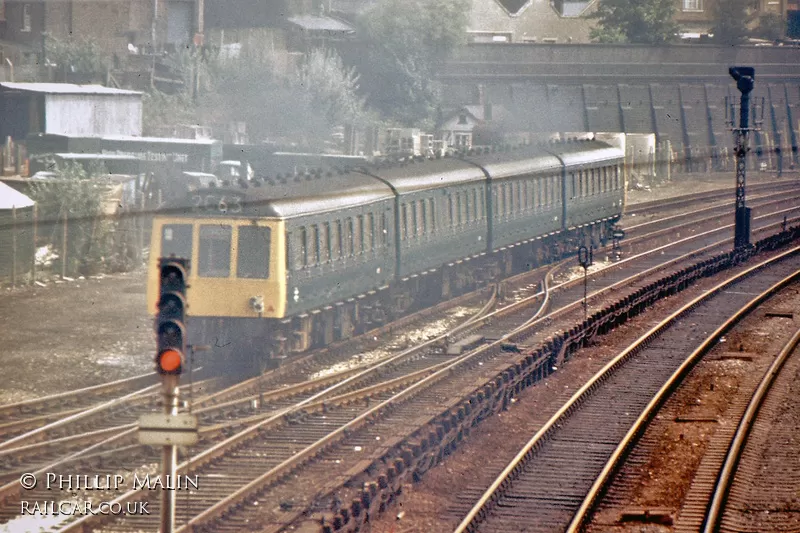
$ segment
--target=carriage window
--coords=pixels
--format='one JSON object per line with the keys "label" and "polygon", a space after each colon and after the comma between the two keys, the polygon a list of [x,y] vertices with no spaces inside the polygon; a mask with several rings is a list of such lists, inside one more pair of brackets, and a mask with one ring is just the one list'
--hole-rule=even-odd
{"label": "carriage window", "polygon": [[418,202],[412,201],[410,204],[411,225],[410,228],[410,236],[414,237],[420,234],[419,222],[417,210],[417,206]]}
{"label": "carriage window", "polygon": [[309,231],[307,244],[308,256],[309,265],[316,265],[320,262],[319,245],[319,231],[317,225],[311,225]]}
{"label": "carriage window", "polygon": [[562,192],[562,183],[560,177],[555,176],[557,177],[553,177],[555,195],[554,196],[554,204],[561,204]]}
{"label": "carriage window", "polygon": [[265,227],[249,226],[240,226],[239,230],[237,252],[238,259],[237,270],[237,277],[253,279],[268,279],[269,273],[271,230]]}
{"label": "carriage window", "polygon": [[329,262],[331,258],[330,253],[330,223],[325,223],[320,226],[319,242],[320,260],[322,263]]}
{"label": "carriage window", "polygon": [[523,210],[527,210],[529,206],[528,199],[528,181],[526,180],[521,183],[521,205]]}
{"label": "carriage window", "polygon": [[221,278],[230,276],[231,248],[231,227],[224,225],[218,225],[201,225],[199,239],[199,265],[198,272],[200,276],[207,277],[216,277]]}
{"label": "carriage window", "polygon": [[353,222],[352,218],[347,218],[345,221],[344,233],[343,242],[342,246],[343,254],[346,257],[353,255],[354,244],[353,243]]}
{"label": "carriage window", "polygon": [[400,237],[401,241],[406,239],[408,226],[408,212],[407,205],[403,204],[401,207],[401,212]]}
{"label": "carriage window", "polygon": [[354,230],[354,253],[359,254],[363,251],[363,215],[358,215],[354,220],[355,225]]}
{"label": "carriage window", "polygon": [[386,216],[385,214],[381,214],[379,221],[379,241],[382,247],[385,247],[388,241],[388,232]]}
{"label": "carriage window", "polygon": [[427,234],[429,230],[428,229],[428,213],[426,207],[426,202],[424,199],[419,201],[418,206],[418,218],[421,222],[421,230],[422,234]]}
{"label": "carriage window", "polygon": [[189,224],[171,224],[162,226],[161,257],[170,257],[191,259],[192,253],[192,241],[193,227]]}
{"label": "carriage window", "polygon": [[560,203],[559,197],[560,189],[560,180],[556,175],[550,178],[552,181],[552,185],[551,189],[552,193],[552,198],[551,202],[554,206]]}
{"label": "carriage window", "polygon": [[429,197],[427,204],[427,213],[428,213],[427,217],[429,221],[431,233],[436,231],[436,225],[434,203],[434,199]]}
{"label": "carriage window", "polygon": [[365,217],[364,222],[364,226],[363,231],[364,241],[363,246],[365,251],[371,251],[374,246],[374,221],[372,213],[368,213]]}
{"label": "carriage window", "polygon": [[452,228],[455,224],[454,202],[452,195],[448,195],[448,225]]}
{"label": "carriage window", "polygon": [[547,206],[550,202],[550,177],[542,179],[543,187],[543,205]]}
{"label": "carriage window", "polygon": [[292,247],[292,264],[294,269],[297,270],[303,268],[307,263],[306,249],[305,245],[306,237],[306,231],[304,227],[302,227],[293,232],[291,241]]}
{"label": "carriage window", "polygon": [[508,217],[512,213],[513,209],[513,203],[512,205],[513,197],[512,184],[508,183],[503,186],[504,192],[505,213]]}
{"label": "carriage window", "polygon": [[338,260],[341,256],[341,221],[335,221],[330,227],[331,232],[330,237],[331,256],[332,260]]}
{"label": "carriage window", "polygon": [[615,166],[614,169],[614,173],[615,189],[618,190],[621,188],[620,171],[620,170],[619,166]]}
{"label": "carriage window", "polygon": [[472,203],[473,207],[473,220],[480,220],[480,215],[481,211],[479,209],[479,204],[478,193],[477,189],[473,189],[472,193],[473,199]]}
{"label": "carriage window", "polygon": [[468,222],[472,221],[472,204],[469,191],[466,191],[464,195],[464,222]]}

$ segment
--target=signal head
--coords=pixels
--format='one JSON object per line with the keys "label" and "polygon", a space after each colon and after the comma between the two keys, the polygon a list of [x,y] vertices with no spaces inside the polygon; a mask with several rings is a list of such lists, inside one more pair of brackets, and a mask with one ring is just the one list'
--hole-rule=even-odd
{"label": "signal head", "polygon": [[176,291],[181,293],[186,291],[187,285],[187,279],[188,259],[170,258],[162,258],[159,265],[160,275],[160,290],[162,294],[166,292]]}
{"label": "signal head", "polygon": [[181,374],[184,360],[185,346],[185,329],[182,322],[178,320],[164,320],[157,325],[157,344],[156,367],[157,372],[161,374],[168,374],[177,375]]}

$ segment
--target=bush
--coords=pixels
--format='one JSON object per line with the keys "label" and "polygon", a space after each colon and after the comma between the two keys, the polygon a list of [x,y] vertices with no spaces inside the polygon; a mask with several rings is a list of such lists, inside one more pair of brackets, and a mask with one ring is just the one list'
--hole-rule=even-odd
{"label": "bush", "polygon": [[92,275],[104,270],[106,257],[110,248],[111,223],[102,217],[109,183],[102,178],[107,173],[102,166],[94,166],[87,171],[80,164],[70,163],[60,168],[53,164],[58,179],[51,181],[33,183],[30,190],[31,196],[38,204],[40,225],[43,231],[42,237],[49,239],[59,256],[53,266],[56,271],[60,271],[64,255],[62,233],[63,229],[62,222],[66,213],[68,222],[66,258],[67,262],[66,269],[67,274]]}
{"label": "bush", "polygon": [[71,38],[64,40],[45,36],[45,57],[47,62],[55,64],[59,70],[68,74],[103,75],[108,65],[108,58],[100,46],[90,39]]}

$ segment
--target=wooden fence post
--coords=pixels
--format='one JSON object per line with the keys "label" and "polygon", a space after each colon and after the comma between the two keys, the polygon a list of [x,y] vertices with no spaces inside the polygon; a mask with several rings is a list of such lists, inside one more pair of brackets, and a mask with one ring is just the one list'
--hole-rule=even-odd
{"label": "wooden fence post", "polygon": [[12,206],[12,270],[11,274],[12,288],[16,288],[17,274],[17,259],[18,261],[17,252],[17,211],[15,206]]}
{"label": "wooden fence post", "polygon": [[61,276],[62,280],[66,278],[66,274],[67,250],[68,238],[67,240],[68,225],[68,221],[67,210],[65,207],[63,210],[62,237],[62,261]]}
{"label": "wooden fence post", "polygon": [[35,284],[36,278],[36,264],[37,242],[37,229],[38,205],[34,203],[32,210],[33,225],[32,226],[32,245],[33,251],[31,263],[31,284]]}

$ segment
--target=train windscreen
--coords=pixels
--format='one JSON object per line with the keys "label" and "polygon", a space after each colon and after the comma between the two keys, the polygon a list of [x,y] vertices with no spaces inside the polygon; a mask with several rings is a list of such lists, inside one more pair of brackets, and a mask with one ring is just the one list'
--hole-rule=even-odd
{"label": "train windscreen", "polygon": [[241,278],[258,279],[267,279],[269,276],[269,268],[271,233],[270,229],[265,227],[247,226],[240,226],[238,233],[238,252],[237,277]]}
{"label": "train windscreen", "polygon": [[192,255],[192,225],[188,224],[170,224],[162,226],[161,247],[161,257],[169,257],[191,259]]}
{"label": "train windscreen", "polygon": [[199,259],[198,272],[199,276],[221,278],[229,277],[230,273],[231,251],[231,235],[232,231],[230,226],[222,225],[201,225],[199,239]]}

